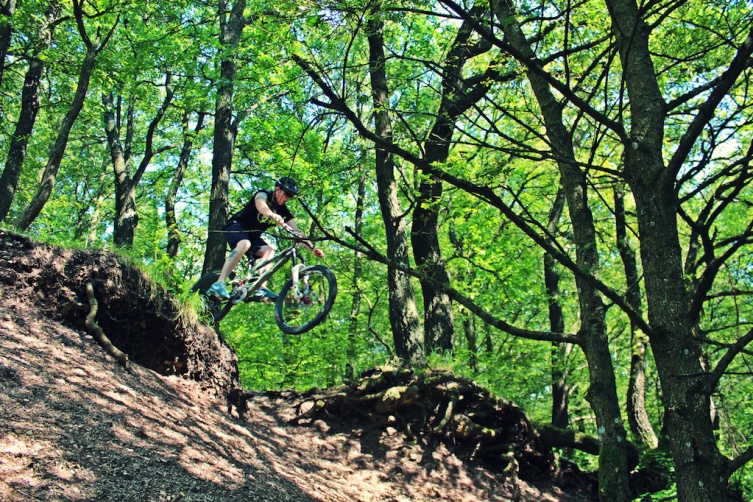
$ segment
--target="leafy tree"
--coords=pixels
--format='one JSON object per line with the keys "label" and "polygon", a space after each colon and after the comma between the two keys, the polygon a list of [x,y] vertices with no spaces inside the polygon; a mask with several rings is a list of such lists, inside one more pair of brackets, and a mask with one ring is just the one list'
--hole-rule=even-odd
{"label": "leafy tree", "polygon": [[39,214],[52,193],[61,162],[67,146],[71,130],[83,106],[97,57],[100,52],[107,44],[117,25],[117,20],[109,27],[109,31],[102,37],[98,29],[94,39],[90,38],[85,25],[85,16],[82,3],[77,0],[73,0],[73,12],[77,30],[85,48],[85,55],[80,68],[79,77],[75,92],[70,105],[61,123],[56,139],[50,150],[49,158],[38,189],[31,201],[13,224],[20,229],[26,229]]}
{"label": "leafy tree", "polygon": [[[402,360],[418,366],[425,365],[425,347],[419,332],[419,325],[414,293],[409,277],[396,267],[388,270],[388,282],[390,317],[396,353]],[[388,258],[399,264],[408,264],[408,241],[405,221],[398,201],[396,181],[394,176],[395,168],[394,156],[389,152],[377,148],[375,163],[379,200],[387,238]],[[389,93],[385,67],[386,62],[382,32],[384,25],[379,6],[367,14],[367,24],[369,48],[369,65],[375,113],[375,133],[389,140],[392,136],[390,116],[386,109]]]}

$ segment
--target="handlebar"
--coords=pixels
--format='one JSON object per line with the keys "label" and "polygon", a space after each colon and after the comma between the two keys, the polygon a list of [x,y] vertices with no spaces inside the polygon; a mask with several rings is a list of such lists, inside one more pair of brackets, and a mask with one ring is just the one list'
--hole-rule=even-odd
{"label": "handlebar", "polygon": [[305,235],[301,232],[295,230],[291,227],[285,223],[281,223],[279,226],[281,227],[288,233],[295,238],[302,239],[306,239]]}
{"label": "handlebar", "polygon": [[285,223],[281,223],[279,226],[283,228],[291,237],[279,235],[276,237],[285,239],[285,238],[294,240],[296,245],[302,243],[306,243],[306,245],[310,247],[312,252],[319,257],[323,257],[324,255],[320,249],[316,248],[313,242],[314,239],[308,237],[302,232],[298,231],[294,229],[290,226]]}

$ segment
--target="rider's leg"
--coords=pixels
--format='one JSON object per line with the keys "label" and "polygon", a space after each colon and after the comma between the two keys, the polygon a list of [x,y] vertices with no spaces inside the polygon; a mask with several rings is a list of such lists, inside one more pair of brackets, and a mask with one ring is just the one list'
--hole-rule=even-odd
{"label": "rider's leg", "polygon": [[238,242],[235,248],[231,251],[226,259],[220,274],[217,280],[218,283],[223,283],[238,264],[247,251],[251,248],[251,241],[244,239]]}

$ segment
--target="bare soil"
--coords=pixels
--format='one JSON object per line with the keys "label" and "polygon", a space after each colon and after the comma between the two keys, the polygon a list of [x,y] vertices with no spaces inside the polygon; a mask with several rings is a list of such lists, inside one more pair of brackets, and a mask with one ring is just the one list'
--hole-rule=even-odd
{"label": "bare soil", "polygon": [[[555,471],[546,479],[527,481],[467,460],[442,442],[430,443],[409,436],[397,426],[368,426],[368,422],[312,416],[311,420],[295,420],[306,397],[292,392],[246,393],[248,410],[242,419],[235,409],[229,414],[225,395],[238,385],[237,358],[212,329],[182,317],[178,308],[135,269],[107,253],[64,250],[32,242],[23,236],[0,230],[0,501],[52,500],[254,501],[585,501],[591,487],[578,483],[566,485]],[[97,325],[129,359],[125,367],[106,352],[85,326],[91,307],[85,287],[91,281],[98,302]]]}

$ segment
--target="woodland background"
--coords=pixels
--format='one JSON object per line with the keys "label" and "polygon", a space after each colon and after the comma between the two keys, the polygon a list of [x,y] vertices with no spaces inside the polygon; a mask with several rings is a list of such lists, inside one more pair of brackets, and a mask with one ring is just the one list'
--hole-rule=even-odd
{"label": "woodland background", "polygon": [[535,420],[600,436],[600,494],[605,501],[628,500],[624,439],[673,461],[677,483],[666,495],[685,500],[723,500],[731,485],[753,498],[751,394],[753,203],[752,195],[753,114],[751,110],[752,5],[747,1],[619,0],[484,2],[291,2],[178,0],[173,2],[1,0],[0,11],[0,218],[4,225],[63,246],[118,249],[191,304],[190,286],[203,272],[221,265],[226,249],[220,227],[259,188],[270,188],[278,176],[294,176],[302,187],[302,196],[290,204],[301,225],[317,238],[338,278],[339,297],[327,321],[305,337],[282,337],[262,305],[241,305],[221,324],[222,335],[237,351],[244,388],[265,389],[324,387],[393,358],[415,366],[449,367],[523,407]]}

